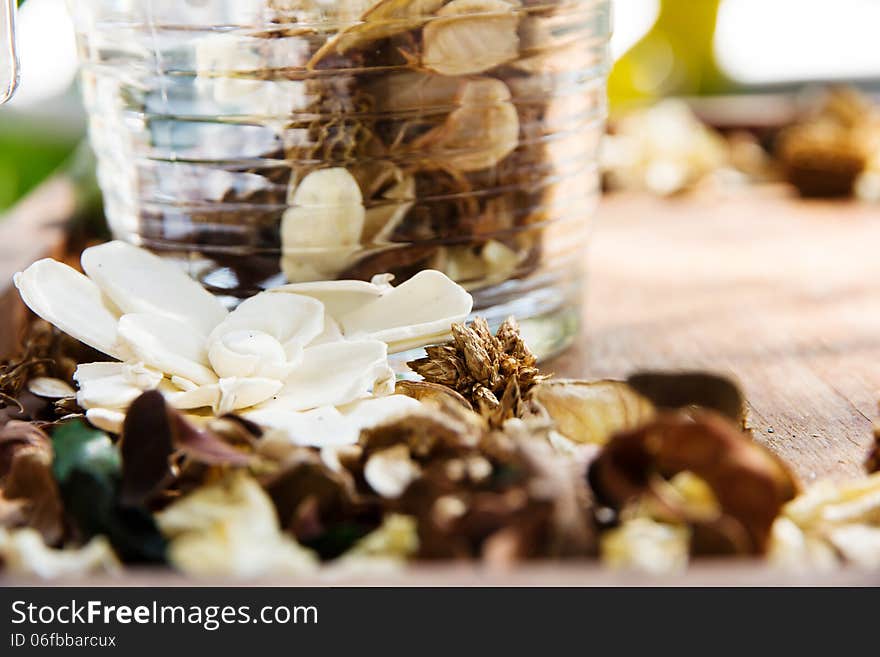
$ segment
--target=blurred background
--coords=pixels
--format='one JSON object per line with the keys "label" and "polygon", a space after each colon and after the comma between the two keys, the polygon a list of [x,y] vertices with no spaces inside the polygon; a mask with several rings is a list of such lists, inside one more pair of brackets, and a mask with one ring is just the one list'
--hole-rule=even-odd
{"label": "blurred background", "polygon": [[[609,95],[613,117],[668,97],[709,98],[762,94],[770,98],[786,97],[825,82],[846,82],[871,91],[880,77],[880,48],[876,48],[876,26],[880,24],[880,2],[874,0],[703,0],[614,0],[615,32],[612,42],[614,66],[609,83]],[[29,0],[21,8],[18,24],[23,79],[16,98],[0,110],[0,213],[54,171],[70,162],[85,131],[85,120],[75,91],[76,47],[64,0]]]}

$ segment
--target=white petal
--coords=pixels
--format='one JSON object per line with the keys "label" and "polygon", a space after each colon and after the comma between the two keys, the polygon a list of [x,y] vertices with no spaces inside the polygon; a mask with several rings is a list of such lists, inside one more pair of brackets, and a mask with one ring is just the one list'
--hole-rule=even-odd
{"label": "white petal", "polygon": [[386,449],[378,451],[369,457],[364,468],[364,478],[373,490],[383,497],[388,498],[396,498],[403,494],[409,484],[419,476],[421,472],[419,465],[411,459],[408,446],[404,444],[399,444]]}
{"label": "white petal", "polygon": [[170,378],[172,384],[173,384],[182,391],[186,392],[194,390],[198,388],[198,384],[183,377],[177,376],[175,375]]}
{"label": "white petal", "polygon": [[310,296],[323,302],[329,314],[339,323],[344,335],[349,338],[367,337],[386,342],[392,353],[447,340],[453,323],[463,321],[472,310],[473,300],[469,293],[441,272],[426,269],[397,287],[354,281],[342,281],[286,285],[275,289],[275,293],[290,293]]}
{"label": "white petal", "polygon": [[330,315],[325,312],[324,321],[324,328],[321,334],[312,340],[307,346],[315,346],[344,339],[340,328],[338,324]]}
{"label": "white petal", "polygon": [[243,413],[244,417],[267,429],[275,430],[282,434],[292,443],[298,445],[320,447],[329,446],[352,445],[359,439],[360,429],[354,421],[340,413],[335,407],[327,406],[302,412],[260,408],[256,410]]}
{"label": "white petal", "polygon": [[342,280],[340,281],[326,281],[288,284],[271,289],[271,293],[289,293],[311,297],[321,302],[329,315],[335,318],[341,317],[366,304],[379,298],[387,288],[379,286],[369,282],[356,280]]}
{"label": "white petal", "polygon": [[330,447],[356,444],[362,429],[370,428],[380,423],[403,414],[419,406],[419,402],[411,398],[400,395],[393,395],[385,397],[364,399],[338,408],[327,406],[301,412],[291,411],[265,405],[244,413],[243,416],[270,430],[275,430],[286,437],[292,444],[319,447]]}
{"label": "white petal", "polygon": [[338,407],[341,412],[356,422],[360,428],[370,428],[413,411],[421,407],[421,402],[413,398],[403,395],[389,395],[382,397],[373,397],[360,400]]}
{"label": "white petal", "polygon": [[330,405],[341,405],[366,395],[374,386],[388,381],[394,375],[387,363],[387,346],[380,341],[366,340],[367,341],[336,342],[319,345],[305,349],[302,362],[286,380],[276,399],[266,403],[265,407],[296,411]]}
{"label": "white petal", "polygon": [[92,363],[79,365],[73,377],[80,389],[77,394],[77,404],[86,409],[97,408],[124,409],[143,392],[157,387],[161,379],[161,374],[123,363]]}
{"label": "white petal", "polygon": [[[295,364],[301,357],[302,349],[324,330],[324,308],[318,300],[302,296],[261,293],[244,301],[213,330],[208,339],[212,366],[220,376],[265,376],[269,372],[262,372],[261,367],[264,363],[275,369],[286,362]],[[273,339],[284,349],[280,355],[272,345],[257,334],[262,334]],[[253,339],[249,340],[244,332],[255,332]],[[232,339],[223,339],[234,334]]]}
{"label": "white petal", "polygon": [[125,419],[125,414],[123,411],[101,408],[94,408],[86,411],[86,419],[94,426],[99,429],[112,433],[120,433]]}
{"label": "white petal", "polygon": [[116,332],[117,316],[105,305],[100,289],[89,279],[70,267],[51,259],[43,259],[34,263],[24,271],[14,275],[14,282],[24,302],[33,312],[65,333],[86,344],[108,355],[120,358],[124,355],[116,344]]}
{"label": "white petal", "polygon": [[76,392],[66,381],[51,377],[36,377],[28,381],[27,386],[28,390],[33,394],[39,397],[50,399],[60,399],[75,396]]}
{"label": "white petal", "polygon": [[225,378],[220,380],[219,384],[221,395],[219,405],[216,412],[219,416],[234,411],[253,406],[262,402],[276,394],[282,387],[282,383],[277,380],[262,378]]}
{"label": "white petal", "polygon": [[463,321],[473,308],[473,298],[464,289],[440,272],[426,269],[383,295],[374,302],[363,306],[339,319],[344,333],[348,336],[365,334],[388,343],[392,352],[401,350],[399,344],[410,344],[424,336],[434,336],[448,332],[454,323]]}
{"label": "white petal", "polygon": [[221,302],[174,264],[145,250],[120,241],[112,241],[85,250],[80,260],[87,274],[116,305],[125,313],[161,314],[177,318],[191,325],[205,335],[227,316],[227,311]]}
{"label": "white petal", "polygon": [[198,384],[209,384],[215,382],[217,378],[208,366],[204,336],[183,321],[169,316],[142,314],[126,314],[119,320],[118,331],[120,342],[124,345],[142,362],[165,373],[184,377]]}
{"label": "white petal", "polygon": [[168,403],[177,409],[186,410],[202,408],[209,408],[213,409],[218,408],[221,394],[220,388],[218,383],[214,383],[187,390],[177,390],[168,385],[163,384],[160,388]]}

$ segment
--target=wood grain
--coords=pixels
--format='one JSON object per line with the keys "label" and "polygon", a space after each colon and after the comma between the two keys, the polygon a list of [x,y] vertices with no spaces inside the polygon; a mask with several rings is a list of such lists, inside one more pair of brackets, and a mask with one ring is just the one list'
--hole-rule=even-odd
{"label": "wood grain", "polygon": [[588,258],[590,278],[585,306],[585,334],[576,349],[548,366],[563,375],[620,378],[638,369],[709,369],[737,377],[743,385],[750,403],[750,424],[757,438],[787,460],[806,483],[825,476],[846,477],[861,475],[880,394],[880,208],[845,202],[808,202],[792,199],[774,188],[733,198],[701,197],[664,201],[643,197],[615,196],[603,200]]}

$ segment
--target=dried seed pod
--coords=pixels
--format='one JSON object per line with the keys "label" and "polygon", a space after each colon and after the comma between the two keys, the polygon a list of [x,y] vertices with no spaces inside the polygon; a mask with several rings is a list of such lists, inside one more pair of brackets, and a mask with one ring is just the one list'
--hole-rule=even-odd
{"label": "dried seed pod", "polygon": [[443,160],[447,166],[466,172],[486,169],[495,165],[515,150],[518,144],[520,126],[517,111],[511,100],[511,94],[504,82],[491,78],[476,78],[463,81],[456,100],[458,107],[449,114],[445,122],[414,141],[412,147],[415,151],[422,152],[427,151],[432,158]]}
{"label": "dried seed pod", "polygon": [[525,411],[524,401],[533,386],[546,378],[536,367],[536,359],[520,336],[518,324],[511,318],[503,322],[494,337],[485,320],[477,317],[470,326],[453,324],[453,341],[444,345],[426,347],[427,357],[407,363],[409,367],[428,381],[453,388],[460,393],[495,426],[512,417],[521,417]]}
{"label": "dried seed pod", "polygon": [[[709,411],[696,411],[691,414],[679,413],[662,414],[642,428],[616,435],[605,447],[589,468],[589,482],[599,501],[619,512],[629,505],[646,500],[655,507],[663,508],[670,518],[690,525],[694,532],[691,549],[699,553],[761,553],[766,550],[772,525],[782,506],[797,494],[797,485],[787,467],[774,455],[753,441],[723,417]],[[669,495],[665,484],[682,472],[688,472],[705,481],[718,503],[719,515],[711,520],[695,516],[680,495]]]}
{"label": "dried seed pod", "polygon": [[554,423],[557,431],[570,440],[577,443],[605,444],[614,434],[635,429],[649,422],[656,415],[653,404],[625,383],[616,381],[586,381],[550,380],[539,383],[532,391],[533,402],[547,413]]}
{"label": "dried seed pod", "polygon": [[519,19],[514,5],[504,0],[452,0],[436,13],[438,17],[430,21],[423,30],[423,48],[421,64],[424,68],[449,76],[477,74],[516,59],[518,54],[519,38],[517,34]]}

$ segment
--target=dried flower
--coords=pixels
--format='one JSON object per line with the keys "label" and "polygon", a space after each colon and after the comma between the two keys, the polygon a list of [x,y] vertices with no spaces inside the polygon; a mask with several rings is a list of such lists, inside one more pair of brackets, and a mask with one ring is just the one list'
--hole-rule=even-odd
{"label": "dried flower", "polygon": [[496,425],[511,417],[520,417],[524,412],[524,401],[533,386],[546,378],[536,367],[536,359],[524,342],[515,321],[511,318],[502,323],[494,337],[486,321],[477,317],[471,325],[457,324],[452,326],[453,339],[451,343],[426,348],[427,357],[408,363],[409,367],[429,382],[448,386],[463,395],[471,404]]}
{"label": "dried flower", "polygon": [[66,333],[120,361],[80,364],[76,371],[77,401],[93,424],[118,433],[128,405],[145,390],[158,389],[175,408],[191,411],[210,409],[216,416],[236,411],[264,426],[286,432],[292,441],[302,444],[354,443],[361,426],[415,404],[410,398],[390,394],[394,376],[387,363],[387,348],[410,348],[443,335],[471,309],[471,296],[438,272],[429,272],[397,288],[345,281],[286,288],[253,296],[229,314],[219,301],[172,264],[144,250],[119,242],[111,242],[84,250],[81,260],[89,278],[54,260],[40,260],[14,279],[28,307]]}

